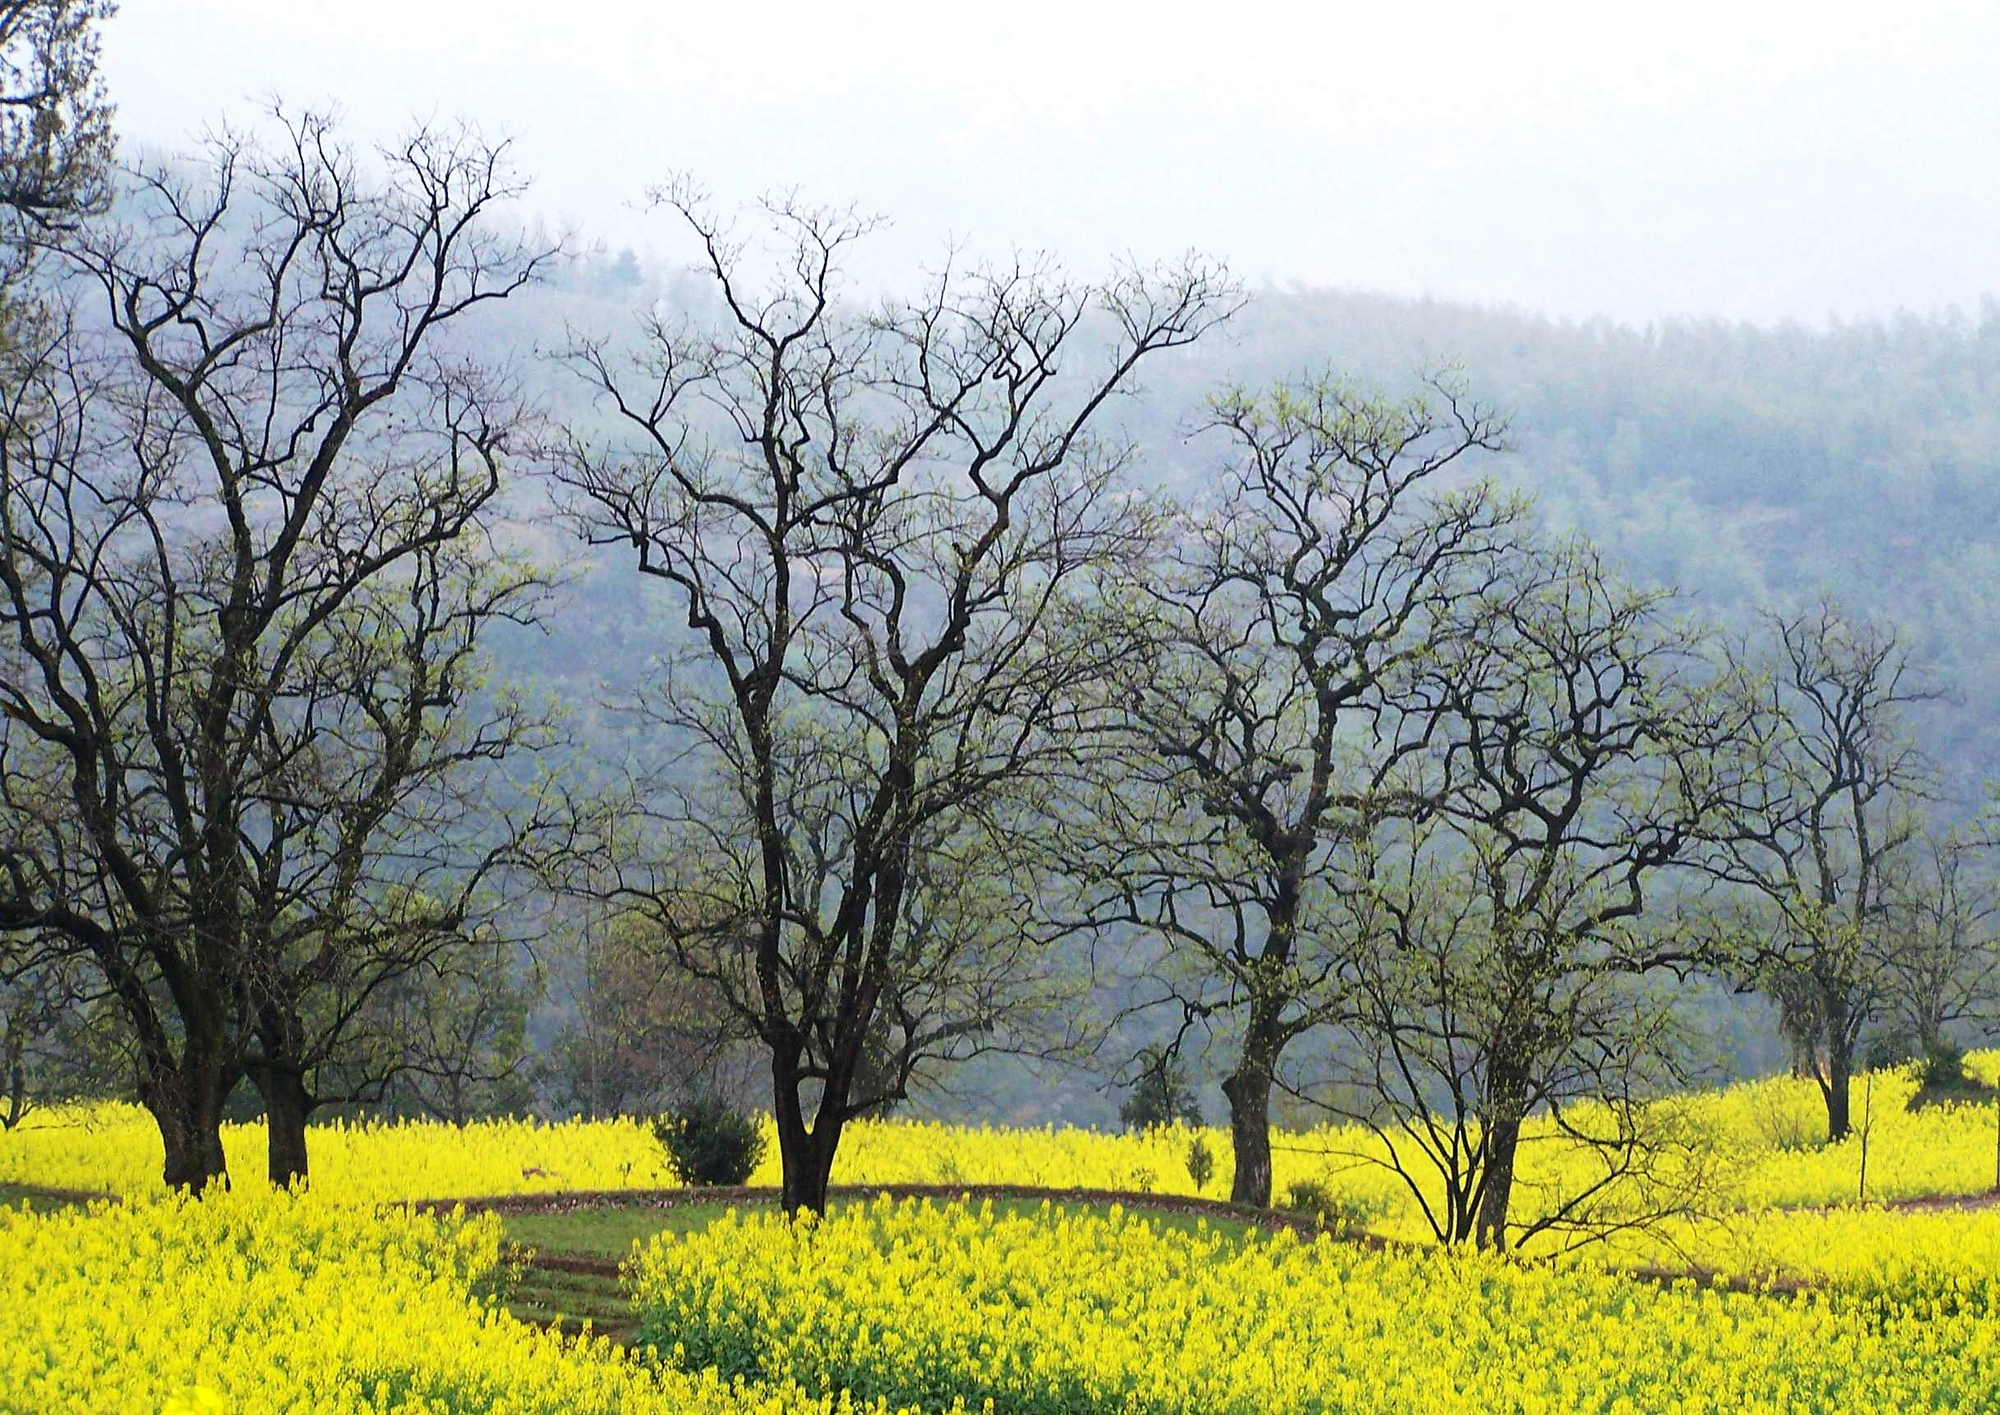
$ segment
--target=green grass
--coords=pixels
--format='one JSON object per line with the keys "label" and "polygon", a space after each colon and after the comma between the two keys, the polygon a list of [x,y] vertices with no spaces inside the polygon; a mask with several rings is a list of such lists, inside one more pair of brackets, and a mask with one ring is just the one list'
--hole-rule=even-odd
{"label": "green grass", "polygon": [[620,1340],[629,1335],[633,1318],[618,1279],[610,1275],[568,1273],[528,1266],[507,1294],[506,1309],[517,1319],[561,1327],[566,1332],[575,1333],[587,1323],[594,1331]]}
{"label": "green grass", "polygon": [[508,1241],[543,1253],[581,1255],[623,1259],[635,1244],[663,1232],[679,1234],[701,1231],[734,1206],[692,1203],[670,1207],[607,1207],[552,1213],[504,1214],[502,1227]]}
{"label": "green grass", "polygon": [[[503,1228],[508,1241],[549,1254],[583,1255],[621,1259],[629,1255],[634,1244],[647,1241],[663,1232],[682,1234],[701,1231],[732,1209],[749,1212],[769,1207],[766,1203],[696,1203],[670,1206],[610,1206],[564,1212],[503,1215]],[[1157,1211],[1135,1210],[1149,1221],[1172,1231],[1194,1232],[1204,1219],[1208,1228],[1233,1242],[1241,1240],[1253,1226],[1242,1220],[1164,1210]],[[991,1201],[997,1215],[1032,1217],[1040,1211],[1041,1199],[998,1199]],[[1100,1211],[1106,1206],[1090,1204],[1055,1204],[1057,1212]],[[861,1200],[836,1198],[829,1207],[834,1211]]]}

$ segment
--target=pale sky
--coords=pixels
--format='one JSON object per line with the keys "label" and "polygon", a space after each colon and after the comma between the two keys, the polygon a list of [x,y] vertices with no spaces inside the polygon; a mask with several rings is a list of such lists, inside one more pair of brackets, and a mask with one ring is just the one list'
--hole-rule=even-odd
{"label": "pale sky", "polygon": [[217,120],[247,121],[272,94],[295,104],[339,103],[357,137],[387,136],[416,117],[466,118],[516,139],[537,212],[617,247],[674,252],[671,228],[638,212],[646,186],[679,169],[730,202],[781,186],[891,216],[862,278],[887,283],[958,236],[979,249],[1045,248],[1088,270],[1112,255],[1169,256],[1191,248],[1228,260],[1244,278],[1510,304],[1563,316],[1718,315],[1764,321],[1926,312],[2000,292],[2000,3],[1815,3],[1275,4],[930,3],[531,4],[508,0],[127,0],[105,31],[105,68],[126,140],[177,147]]}

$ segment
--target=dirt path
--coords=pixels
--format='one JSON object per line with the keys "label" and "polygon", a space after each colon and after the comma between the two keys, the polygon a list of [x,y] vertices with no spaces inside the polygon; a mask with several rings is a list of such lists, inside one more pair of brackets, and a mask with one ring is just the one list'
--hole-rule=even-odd
{"label": "dirt path", "polygon": [[1761,1210],[1743,1210],[1749,1213],[1765,1212],[1788,1213],[1829,1213],[1858,1208],[1879,1209],[1889,1212],[1908,1213],[1975,1212],[2000,1205],[2000,1191],[1989,1190],[1975,1193],[1915,1195],[1883,1200],[1848,1200],[1815,1204],[1777,1205]]}
{"label": "dirt path", "polygon": [[94,1191],[10,1182],[0,1182],[0,1203],[23,1199],[49,1204],[82,1207],[94,1202],[122,1203],[120,1196],[104,1191]]}

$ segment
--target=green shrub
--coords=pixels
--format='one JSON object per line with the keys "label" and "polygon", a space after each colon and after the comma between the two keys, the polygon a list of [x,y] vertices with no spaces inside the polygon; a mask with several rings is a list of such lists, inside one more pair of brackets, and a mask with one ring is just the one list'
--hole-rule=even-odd
{"label": "green shrub", "polygon": [[1214,1157],[1205,1137],[1197,1132],[1190,1142],[1186,1158],[1186,1170],[1198,1193],[1205,1188],[1214,1173]]}
{"label": "green shrub", "polygon": [[1940,1040],[1924,1048],[1923,1053],[1918,1059],[1918,1081],[1923,1090],[1930,1091],[1974,1089],[1974,1084],[1965,1069],[1965,1050],[1947,1041]]}
{"label": "green shrub", "polygon": [[651,1129],[684,1183],[699,1186],[729,1186],[745,1184],[763,1157],[768,1140],[757,1117],[738,1111],[720,1099],[705,1096],[653,1119]]}
{"label": "green shrub", "polygon": [[1289,1188],[1282,1208],[1313,1219],[1321,1227],[1335,1234],[1350,1235],[1362,1232],[1386,1214],[1386,1205],[1382,1202],[1335,1190],[1318,1180],[1297,1181]]}
{"label": "green shrub", "polygon": [[1137,1059],[1138,1074],[1120,1108],[1120,1122],[1130,1130],[1144,1130],[1181,1124],[1199,1126],[1203,1119],[1200,1104],[1188,1075],[1171,1048],[1149,1046],[1142,1049]]}

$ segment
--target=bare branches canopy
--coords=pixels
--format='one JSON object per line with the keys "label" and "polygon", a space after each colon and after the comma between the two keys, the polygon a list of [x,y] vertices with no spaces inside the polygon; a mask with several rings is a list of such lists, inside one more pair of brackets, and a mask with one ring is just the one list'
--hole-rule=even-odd
{"label": "bare branches canopy", "polygon": [[528,704],[482,692],[480,636],[493,623],[533,619],[541,586],[491,535],[505,461],[531,415],[505,375],[453,341],[462,321],[533,280],[550,254],[498,233],[491,214],[516,191],[502,150],[462,131],[421,131],[373,161],[354,153],[323,118],[281,115],[275,143],[219,138],[191,178],[161,167],[132,171],[119,222],[94,223],[51,244],[69,274],[70,314],[12,393],[0,431],[0,764],[0,929],[89,962],[131,1027],[140,1093],[166,1138],[168,1182],[200,1187],[224,1172],[216,1125],[222,1100],[242,1076],[257,1083],[270,1113],[274,1178],[302,1173],[312,1077],[367,1015],[372,995],[457,948],[498,946],[477,924],[478,899],[521,832],[485,830],[507,785],[499,765],[547,738]]}
{"label": "bare branches canopy", "polygon": [[[1045,260],[939,271],[921,297],[862,312],[842,298],[840,259],[873,225],[857,214],[774,199],[755,214],[757,246],[680,185],[659,197],[695,239],[723,315],[713,328],[646,317],[635,351],[580,340],[571,360],[616,415],[613,439],[563,441],[552,461],[576,526],[590,544],[623,546],[640,572],[671,587],[691,635],[667,694],[647,708],[685,768],[644,798],[664,858],[626,871],[615,891],[652,909],[679,963],[711,983],[770,1056],[788,1205],[819,1207],[842,1125],[902,1093],[923,1062],[1003,1044],[1040,989],[1001,899],[1032,887],[1036,868],[1009,827],[1030,792],[1067,769],[1074,686],[1104,671],[1102,644],[1062,633],[1062,599],[1130,563],[1146,532],[1146,509],[1121,491],[1122,451],[1097,435],[1103,413],[1147,361],[1200,338],[1238,299],[1228,279],[1200,263],[1079,283]],[[981,917],[960,906],[962,878],[974,859],[997,908]]]}

